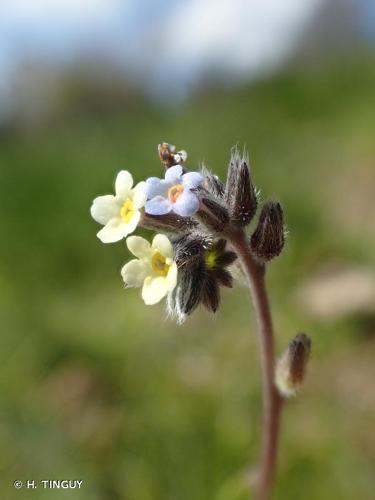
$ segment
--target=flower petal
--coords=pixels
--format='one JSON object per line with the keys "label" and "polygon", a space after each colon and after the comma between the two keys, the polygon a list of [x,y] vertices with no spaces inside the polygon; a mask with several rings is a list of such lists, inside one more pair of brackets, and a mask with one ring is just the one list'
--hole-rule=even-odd
{"label": "flower petal", "polygon": [[115,188],[116,196],[120,197],[120,198],[124,199],[128,197],[128,194],[133,185],[133,178],[131,174],[127,171],[123,170],[118,173],[115,183]]}
{"label": "flower petal", "polygon": [[129,250],[132,254],[141,259],[150,259],[152,254],[151,245],[146,239],[139,236],[133,236],[127,237],[126,243]]}
{"label": "flower petal", "polygon": [[116,242],[120,240],[128,234],[127,225],[123,222],[121,218],[115,218],[109,219],[109,222],[97,233],[97,237],[104,243],[109,243]]}
{"label": "flower petal", "polygon": [[171,243],[167,236],[163,234],[156,234],[153,239],[152,244],[152,248],[160,252],[161,255],[168,258],[173,258],[173,248]]}
{"label": "flower petal", "polygon": [[177,283],[177,275],[178,271],[176,262],[173,262],[171,266],[165,279],[166,279],[168,292],[170,292],[176,287]]}
{"label": "flower petal", "polygon": [[146,184],[143,180],[142,182],[140,182],[134,187],[132,191],[134,208],[138,209],[143,207],[145,203],[147,198],[146,191]]}
{"label": "flower petal", "polygon": [[124,282],[127,287],[139,287],[143,285],[144,280],[149,272],[149,267],[142,261],[137,259],[133,259],[123,266],[121,273]]}
{"label": "flower petal", "polygon": [[183,184],[185,188],[192,189],[197,187],[202,183],[203,179],[203,176],[197,172],[189,172],[185,174],[184,174],[182,178]]}
{"label": "flower petal", "polygon": [[125,236],[134,232],[136,228],[137,227],[141,217],[141,213],[139,210],[135,210],[130,220],[126,225],[127,230]]}
{"label": "flower petal", "polygon": [[188,190],[185,190],[182,194],[173,205],[173,211],[181,216],[190,216],[194,214],[198,210],[199,206],[199,201],[196,195]]}
{"label": "flower petal", "polygon": [[173,185],[182,183],[182,179],[183,169],[181,165],[176,165],[167,169],[167,170],[165,174],[165,181],[169,184]]}
{"label": "flower petal", "polygon": [[153,305],[157,303],[165,297],[168,292],[168,283],[165,277],[156,277],[148,276],[144,281],[142,292],[142,297],[146,305]]}
{"label": "flower petal", "polygon": [[170,201],[166,199],[161,196],[157,196],[152,199],[146,202],[145,207],[145,211],[151,215],[163,215],[170,212],[172,208]]}
{"label": "flower petal", "polygon": [[164,180],[162,180],[156,177],[151,177],[146,180],[146,194],[148,199],[151,199],[157,196],[166,196],[168,187],[168,183]]}
{"label": "flower petal", "polygon": [[108,223],[110,219],[111,219],[119,215],[120,209],[118,203],[113,195],[107,195],[103,196],[100,196],[94,199],[90,211],[92,216],[94,220],[104,225]]}

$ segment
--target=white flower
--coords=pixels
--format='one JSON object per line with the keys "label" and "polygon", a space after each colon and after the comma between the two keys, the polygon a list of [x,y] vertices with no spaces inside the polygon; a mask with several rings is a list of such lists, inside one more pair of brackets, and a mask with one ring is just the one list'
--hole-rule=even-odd
{"label": "white flower", "polygon": [[100,196],[94,199],[91,209],[91,216],[98,222],[105,226],[97,234],[98,238],[104,243],[110,243],[118,241],[134,231],[138,224],[141,216],[140,210],[144,205],[146,201],[145,182],[140,182],[133,189],[133,177],[129,172],[123,170],[118,173],[115,183],[115,196],[111,195]]}
{"label": "white flower", "polygon": [[137,258],[127,263],[122,269],[121,273],[126,286],[131,287],[142,287],[142,297],[146,305],[152,305],[157,303],[170,292],[174,289],[177,283],[177,265],[173,258],[173,250],[172,245],[168,238],[162,234],[156,234],[151,244],[143,238],[138,236],[129,236],[126,241],[128,248]]}

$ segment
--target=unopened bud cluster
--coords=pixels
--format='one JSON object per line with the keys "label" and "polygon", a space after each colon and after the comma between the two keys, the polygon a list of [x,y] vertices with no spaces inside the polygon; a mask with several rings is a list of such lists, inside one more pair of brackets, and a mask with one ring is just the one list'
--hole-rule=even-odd
{"label": "unopened bud cluster", "polygon": [[[181,322],[201,304],[212,312],[216,312],[220,304],[220,289],[224,287],[231,288],[233,284],[231,268],[237,257],[231,246],[231,235],[245,231],[256,215],[258,207],[258,193],[254,186],[250,173],[248,156],[239,152],[237,148],[232,149],[225,183],[204,167],[199,171],[189,171],[185,165],[187,154],[184,150],[177,151],[175,146],[165,142],[158,145],[158,156],[165,169],[163,177],[151,177],[133,186],[133,176],[127,171],[121,171],[116,178],[114,195],[101,196],[95,199],[91,209],[92,217],[104,226],[97,235],[106,244],[126,238],[127,246],[135,258],[122,267],[122,276],[126,287],[142,287],[142,297],[146,304],[155,304],[166,296],[169,313]],[[267,202],[261,210],[258,221],[248,241],[249,250],[256,262],[262,265],[281,253],[284,243],[284,228],[283,213],[279,203]],[[130,235],[139,226],[158,232],[151,243],[141,237]]]}

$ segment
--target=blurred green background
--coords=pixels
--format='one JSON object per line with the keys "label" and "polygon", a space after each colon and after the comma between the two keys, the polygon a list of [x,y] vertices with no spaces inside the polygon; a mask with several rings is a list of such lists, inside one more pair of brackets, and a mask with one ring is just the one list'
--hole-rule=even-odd
{"label": "blurred green background", "polygon": [[[248,147],[254,183],[262,190],[262,199],[278,199],[284,207],[289,236],[283,255],[269,266],[268,281],[279,353],[298,330],[307,332],[313,340],[313,352],[306,383],[300,395],[288,403],[284,412],[275,498],[291,500],[373,500],[375,488],[375,312],[374,308],[375,60],[370,52],[308,69],[293,67],[251,85],[246,84],[226,89],[208,87],[178,106],[152,103],[137,94],[114,95],[106,90],[81,88],[73,79],[64,92],[60,112],[38,126],[8,126],[0,132],[0,315],[0,490],[2,499],[149,500],[242,500],[248,497],[246,482],[259,457],[261,400],[257,341],[247,289],[239,281],[234,290],[223,293],[222,307],[215,317],[200,309],[181,327],[167,319],[163,304],[146,308],[137,290],[124,290],[119,271],[129,257],[124,242],[105,246],[94,236],[100,227],[90,218],[89,208],[94,196],[111,192],[116,172],[124,168],[132,172],[136,181],[163,173],[157,157],[157,144],[165,140],[189,151],[188,167],[194,169],[203,162],[224,178],[231,146],[237,143]],[[83,479],[83,489],[71,491],[13,489],[14,479]]]}

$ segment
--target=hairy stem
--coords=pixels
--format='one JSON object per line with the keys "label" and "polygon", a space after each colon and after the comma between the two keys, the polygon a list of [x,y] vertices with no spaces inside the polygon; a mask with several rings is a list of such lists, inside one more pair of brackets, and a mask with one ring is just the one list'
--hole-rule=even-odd
{"label": "hairy stem", "polygon": [[258,330],[258,335],[260,347],[260,357],[262,376],[263,413],[262,428],[262,448],[256,494],[257,500],[266,500],[270,498],[272,485],[275,473],[277,452],[279,427],[282,399],[277,390],[274,381],[274,341],[272,321],[265,284],[265,268],[255,261],[251,253],[245,234],[242,231],[231,235],[229,239],[238,256],[247,278],[255,311]]}

